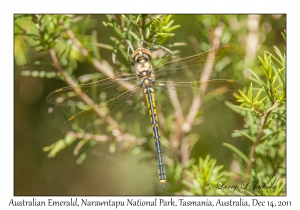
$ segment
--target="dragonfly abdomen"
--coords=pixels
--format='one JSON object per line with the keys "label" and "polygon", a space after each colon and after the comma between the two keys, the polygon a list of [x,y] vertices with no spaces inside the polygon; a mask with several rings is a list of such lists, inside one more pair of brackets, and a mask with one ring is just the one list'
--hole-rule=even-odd
{"label": "dragonfly abdomen", "polygon": [[156,147],[156,151],[158,160],[158,173],[161,186],[163,190],[165,189],[166,185],[166,175],[162,158],[162,150],[160,142],[160,138],[158,122],[157,113],[156,107],[154,90],[148,86],[144,89],[145,98],[147,103],[150,119],[152,127],[152,131]]}

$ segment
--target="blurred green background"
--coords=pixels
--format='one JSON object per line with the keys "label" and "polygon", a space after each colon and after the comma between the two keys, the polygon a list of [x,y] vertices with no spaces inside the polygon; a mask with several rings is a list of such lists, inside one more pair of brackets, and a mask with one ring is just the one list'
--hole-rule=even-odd
{"label": "blurred green background", "polygon": [[[77,112],[67,107],[56,107],[46,102],[46,98],[49,93],[59,88],[67,86],[56,74],[56,70],[53,66],[47,50],[43,49],[39,52],[26,37],[21,35],[20,26],[33,33],[32,16],[15,18],[15,44],[14,99],[14,195],[157,195],[162,193],[157,180],[157,169],[156,156],[150,148],[139,149],[138,145],[129,150],[123,149],[112,149],[114,145],[110,142],[97,144],[86,149],[87,156],[80,165],[79,156],[72,155],[77,144],[72,144],[61,151],[53,158],[49,158],[43,148],[54,143],[60,139],[65,139],[65,134],[61,133],[60,129],[64,121]],[[175,25],[181,25],[174,32],[173,36],[162,38],[158,44],[167,47],[172,43],[186,43],[186,45],[173,48],[182,57],[193,55],[208,50],[218,36],[219,45],[230,43],[239,44],[246,47],[252,40],[259,47],[263,45],[270,48],[274,45],[284,50],[285,43],[280,34],[286,29],[286,16],[278,14],[274,15],[244,15],[175,15],[171,17]],[[233,161],[232,151],[222,145],[223,142],[231,143],[247,154],[250,149],[250,143],[240,138],[231,138],[232,131],[243,127],[244,119],[231,110],[222,102],[205,109],[198,125],[193,127],[192,132],[198,135],[195,145],[191,151],[191,158],[205,158],[208,154],[217,161],[217,165],[224,165],[224,170],[231,171],[233,167]],[[115,46],[117,41],[113,38],[117,36],[113,27],[104,26],[103,21],[108,21],[107,15],[75,15],[72,20],[77,18],[81,20],[80,24],[72,26],[72,31],[76,34],[82,33],[81,40],[86,40],[84,35],[95,35],[97,42]],[[83,58],[75,53],[69,57],[78,60],[71,64],[74,78],[85,74],[92,74],[97,72],[89,60]],[[114,70],[120,67],[119,62],[128,67],[132,66],[121,54],[125,49],[121,49],[114,55],[111,50],[100,46],[101,60],[105,60],[112,66]],[[150,126],[148,117],[141,121],[142,126]],[[257,56],[255,62],[248,67],[255,70],[258,62]],[[168,187],[173,185],[167,185],[166,195],[172,195],[175,191],[168,191]],[[170,151],[163,146],[163,150],[171,159]],[[147,134],[146,139],[152,143],[151,135]],[[240,78],[228,78],[243,80],[242,82],[247,84],[247,80]],[[117,64],[112,63],[116,55]],[[126,17],[120,15],[120,19]],[[240,74],[244,74],[242,68]],[[53,109],[50,114],[49,109]]]}

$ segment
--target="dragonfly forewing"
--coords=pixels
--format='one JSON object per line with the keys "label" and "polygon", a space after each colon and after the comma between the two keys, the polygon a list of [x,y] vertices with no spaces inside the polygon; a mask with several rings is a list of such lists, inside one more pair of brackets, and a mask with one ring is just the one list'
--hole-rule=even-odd
{"label": "dragonfly forewing", "polygon": [[210,79],[210,76],[214,73],[219,72],[227,67],[228,65],[240,60],[244,56],[244,51],[242,47],[238,45],[229,44],[216,48],[215,48],[205,52],[192,56],[180,59],[167,62],[154,68],[155,79],[158,81],[166,81],[181,82],[200,81],[201,77],[208,76],[205,78]]}
{"label": "dragonfly forewing", "polygon": [[49,94],[47,98],[47,102],[57,105],[66,106],[70,106],[79,105],[82,103],[86,103],[82,96],[84,94],[91,99],[92,99],[95,104],[103,103],[111,100],[121,94],[125,92],[134,88],[138,84],[138,80],[134,74],[126,75],[117,76],[113,78],[104,79],[96,82],[75,86],[71,86],[59,89]]}

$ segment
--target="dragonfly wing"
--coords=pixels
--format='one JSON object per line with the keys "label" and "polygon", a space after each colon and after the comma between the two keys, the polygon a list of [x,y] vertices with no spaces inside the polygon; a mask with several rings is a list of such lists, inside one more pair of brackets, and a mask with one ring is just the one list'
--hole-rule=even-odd
{"label": "dragonfly wing", "polygon": [[242,47],[237,45],[228,44],[218,48],[212,49],[206,52],[202,53],[192,56],[168,62],[158,66],[154,69],[155,77],[156,81],[166,81],[171,80],[177,82],[200,81],[200,77],[209,76],[206,80],[208,79],[213,72],[217,72],[223,70],[231,63],[237,60],[241,60],[244,51]]}
{"label": "dragonfly wing", "polygon": [[129,74],[131,75],[124,75],[118,76],[111,78],[100,80],[96,82],[75,86],[72,86],[59,89],[49,94],[47,98],[47,102],[57,105],[66,106],[70,106],[82,104],[86,103],[83,98],[84,94],[92,100],[96,104],[103,103],[112,99],[116,97],[120,94],[128,90],[133,89],[138,82],[136,75]]}
{"label": "dragonfly wing", "polygon": [[202,109],[219,102],[227,100],[232,97],[234,93],[237,93],[239,88],[240,90],[244,85],[234,80],[225,80],[222,79],[218,80],[210,80],[202,82],[161,82],[155,85],[156,95],[157,101],[159,101],[162,110],[165,110],[175,112],[182,112],[184,115],[190,111],[197,111],[201,108]]}
{"label": "dragonfly wing", "polygon": [[101,103],[101,104],[87,110],[81,112],[75,115],[65,122],[62,128],[62,132],[66,133],[70,131],[90,133],[91,134],[97,134],[110,133],[117,127],[123,128],[129,124],[139,119],[143,114],[143,108],[147,111],[146,106],[142,103],[146,103],[144,101],[142,89],[140,86],[135,86],[134,88],[123,93],[105,103]]}

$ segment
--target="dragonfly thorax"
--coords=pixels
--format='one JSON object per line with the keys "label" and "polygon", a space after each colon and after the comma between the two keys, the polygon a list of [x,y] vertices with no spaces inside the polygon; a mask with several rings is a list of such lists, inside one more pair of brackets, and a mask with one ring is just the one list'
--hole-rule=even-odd
{"label": "dragonfly thorax", "polygon": [[142,48],[138,48],[132,55],[133,62],[134,60],[136,73],[140,81],[140,86],[143,87],[152,86],[154,83],[155,82],[153,72],[153,68],[150,62],[152,55],[150,51],[146,49]]}

